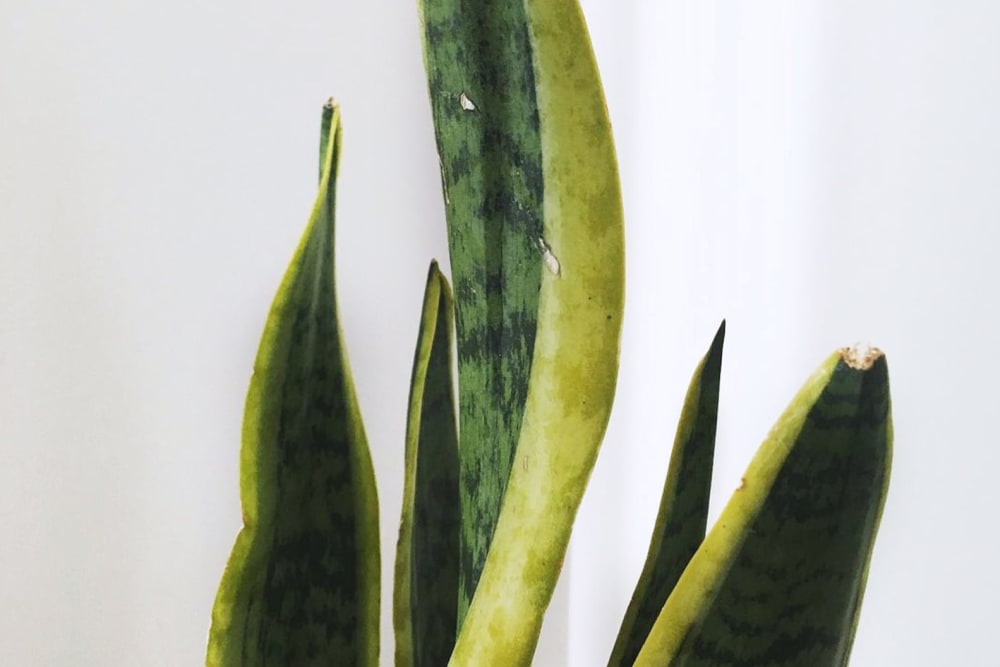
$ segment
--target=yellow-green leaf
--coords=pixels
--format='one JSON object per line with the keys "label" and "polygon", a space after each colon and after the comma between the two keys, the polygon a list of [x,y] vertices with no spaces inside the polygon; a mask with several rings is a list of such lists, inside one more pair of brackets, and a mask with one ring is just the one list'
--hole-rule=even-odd
{"label": "yellow-green leaf", "polygon": [[530,45],[541,152],[542,230],[537,240],[542,267],[535,338],[523,416],[514,459],[489,553],[451,660],[452,665],[528,665],[536,645],[542,621],[562,565],[573,522],[605,432],[615,389],[624,292],[623,220],[615,151],[598,72],[583,18],[576,0],[526,0],[523,4]]}

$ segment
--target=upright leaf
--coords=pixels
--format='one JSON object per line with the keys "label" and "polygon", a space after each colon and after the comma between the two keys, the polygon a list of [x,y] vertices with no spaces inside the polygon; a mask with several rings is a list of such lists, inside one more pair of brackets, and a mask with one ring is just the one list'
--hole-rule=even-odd
{"label": "upright leaf", "polygon": [[459,611],[460,623],[476,588],[496,524],[520,432],[535,344],[537,315],[546,243],[543,239],[542,202],[544,189],[538,106],[532,44],[523,3],[452,0],[421,0],[425,58],[446,209],[451,264],[456,303],[460,428],[462,533]]}
{"label": "upright leaf", "polygon": [[686,396],[671,456],[668,472],[646,561],[625,616],[608,667],[631,667],[659,613],[685,568],[705,536],[709,504],[719,400],[720,377],[725,327],[725,321],[720,326],[707,353],[696,369]]}
{"label": "upright leaf", "polygon": [[371,462],[338,321],[334,285],[334,190],[340,143],[339,111],[331,103],[323,111],[320,189],[309,223],[275,298],[265,326],[246,403],[241,454],[241,495],[244,527],[238,535],[213,608],[207,663],[210,667],[242,667],[286,665],[378,665],[379,551],[377,498]]}
{"label": "upright leaf", "polygon": [[752,461],[741,484],[680,579],[657,620],[635,664],[640,667],[750,665],[833,667],[847,664],[860,607],[868,566],[888,484],[892,435],[887,364],[880,352],[841,351],[831,356],[809,380],[780,419]]}
{"label": "upright leaf", "polygon": [[[466,3],[469,12],[524,12],[508,31],[494,38],[512,45],[526,35],[531,59],[516,66],[508,57],[495,66],[505,71],[520,65],[522,80],[533,89],[540,153],[536,168],[541,181],[541,234],[533,237],[528,229],[520,231],[520,243],[532,242],[541,277],[532,360],[514,459],[493,538],[471,605],[462,625],[451,665],[528,665],[535,648],[542,619],[560,572],[575,515],[603,438],[615,390],[624,291],[623,224],[616,158],[599,76],[580,8],[575,0],[526,0],[522,3]],[[535,115],[507,116],[504,127],[534,130]],[[487,110],[479,90],[467,88],[466,95],[478,105],[466,115]],[[503,107],[495,88],[484,98]],[[464,414],[461,420],[463,456],[466,436]],[[482,54],[468,51],[463,57],[480,59]],[[474,10],[470,7],[489,4],[493,9]],[[464,295],[457,291],[460,314]],[[456,194],[449,187],[448,193],[454,205]],[[516,167],[527,172],[528,162]]]}
{"label": "upright leaf", "polygon": [[396,558],[394,604],[397,667],[439,667],[446,664],[455,643],[458,590],[458,565],[460,516],[458,486],[458,456],[451,360],[453,318],[450,288],[434,262],[429,270],[411,382],[406,441],[403,504]]}

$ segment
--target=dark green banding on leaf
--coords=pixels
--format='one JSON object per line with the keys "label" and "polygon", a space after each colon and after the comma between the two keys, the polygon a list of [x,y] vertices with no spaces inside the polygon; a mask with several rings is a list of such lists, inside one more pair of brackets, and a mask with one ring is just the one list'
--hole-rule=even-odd
{"label": "dark green banding on leaf", "polygon": [[460,515],[458,487],[459,481],[458,449],[451,362],[453,321],[450,288],[434,262],[429,271],[411,381],[409,409],[407,426],[402,517],[396,554],[394,616],[397,667],[442,667],[447,661],[455,644],[459,570],[458,566]]}
{"label": "dark green banding on leaf", "polygon": [[520,431],[533,353],[543,258],[542,235],[542,163],[531,44],[522,2],[466,2],[458,0],[421,0],[424,51],[446,209],[450,255],[456,305],[460,426],[462,533],[459,615],[460,624],[476,587],[494,531]]}
{"label": "dark green banding on leaf", "polygon": [[608,667],[631,667],[659,613],[680,576],[705,536],[708,515],[719,400],[720,378],[725,326],[725,321],[720,326],[705,357],[699,362],[689,386],[678,427],[658,513],[646,561],[626,613]]}
{"label": "dark green banding on leaf", "polygon": [[206,664],[212,667],[245,667],[287,665],[378,665],[379,549],[377,500],[373,471],[338,321],[334,280],[334,189],[340,142],[339,111],[329,104],[323,112],[320,188],[310,221],[279,289],[267,319],[247,397],[241,449],[241,499],[245,518],[215,600]]}
{"label": "dark green banding on leaf", "polygon": [[[624,297],[624,227],[615,151],[601,84],[583,17],[576,0],[524,0],[532,52],[544,181],[543,234],[537,241],[543,264],[530,376],[515,456],[489,553],[449,664],[456,666],[500,665],[513,667],[530,664],[543,619],[562,566],[575,517],[606,428],[615,391]],[[494,3],[506,7],[520,3]]]}
{"label": "dark green banding on leaf", "polygon": [[738,489],[671,594],[635,664],[649,666],[793,666],[838,667],[847,664],[872,549],[888,485],[891,456],[891,419],[887,366],[884,356],[875,355],[856,368],[852,358],[839,351],[813,376],[787,410],[757,453]]}

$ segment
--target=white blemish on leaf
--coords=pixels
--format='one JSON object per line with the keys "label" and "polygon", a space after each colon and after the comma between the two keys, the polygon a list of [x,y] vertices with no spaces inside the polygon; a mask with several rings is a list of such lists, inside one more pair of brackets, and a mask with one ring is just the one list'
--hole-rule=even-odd
{"label": "white blemish on leaf", "polygon": [[561,264],[544,238],[540,237],[537,240],[540,249],[543,255],[543,262],[545,263],[546,267],[553,275],[557,276],[561,275]]}
{"label": "white blemish on leaf", "polygon": [[475,104],[468,96],[465,92],[460,93],[459,101],[462,109],[469,112],[477,110],[477,106]]}

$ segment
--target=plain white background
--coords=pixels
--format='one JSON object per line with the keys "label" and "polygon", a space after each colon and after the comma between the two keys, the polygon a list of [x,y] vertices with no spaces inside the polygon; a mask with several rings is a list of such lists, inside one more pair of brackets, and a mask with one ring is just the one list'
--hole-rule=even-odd
{"label": "plain white background", "polygon": [[[329,94],[342,103],[345,134],[338,202],[338,275],[343,323],[379,481],[386,595],[399,510],[404,412],[423,280],[430,257],[446,260],[442,206],[413,2],[91,2],[0,2],[0,625],[0,665],[200,665],[212,598],[239,523],[237,456],[243,399],[263,320],[314,198],[319,110]],[[862,340],[887,350],[893,386],[896,446],[892,481],[852,665],[995,665],[995,601],[1000,594],[995,435],[1000,220],[1000,6],[990,0],[918,1],[741,2],[585,1],[618,141],[628,226],[628,298],[617,406],[575,533],[569,565],[536,665],[603,666],[644,557],[684,388],[722,316],[728,319],[714,508],[717,513],[769,426],[809,372],[836,347]],[[385,603],[383,664],[391,664],[391,635]]]}

